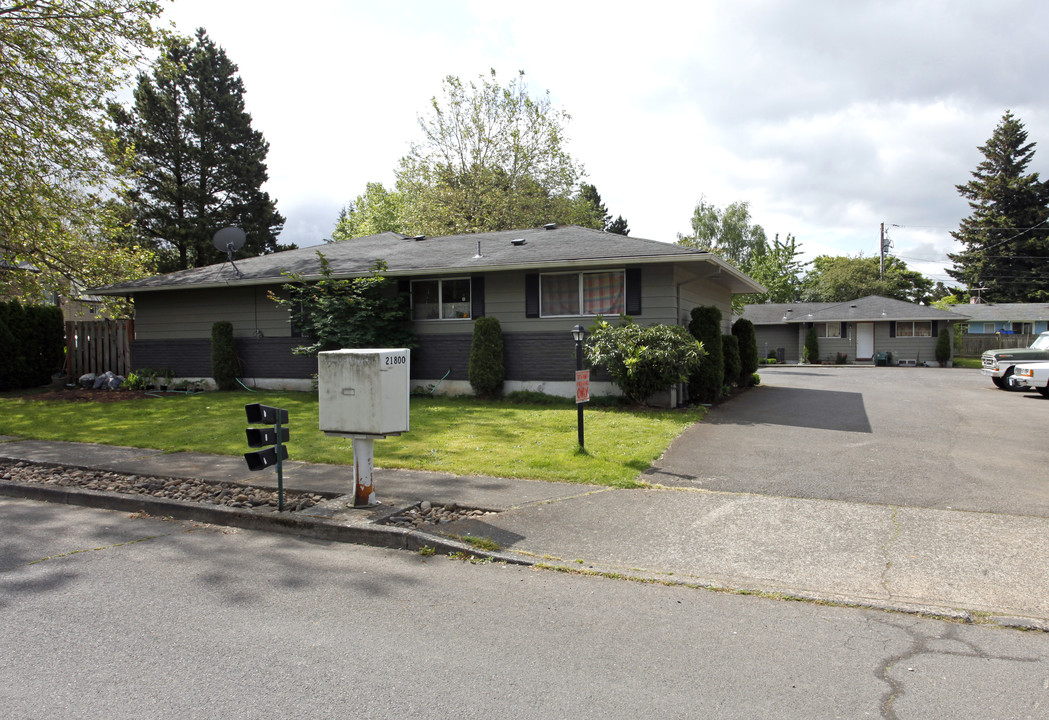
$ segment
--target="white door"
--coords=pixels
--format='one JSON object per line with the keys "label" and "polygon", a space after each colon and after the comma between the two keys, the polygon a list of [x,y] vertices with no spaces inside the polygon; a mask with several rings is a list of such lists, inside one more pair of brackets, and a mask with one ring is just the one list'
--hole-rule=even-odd
{"label": "white door", "polygon": [[856,360],[871,360],[874,355],[874,323],[857,323],[857,341]]}

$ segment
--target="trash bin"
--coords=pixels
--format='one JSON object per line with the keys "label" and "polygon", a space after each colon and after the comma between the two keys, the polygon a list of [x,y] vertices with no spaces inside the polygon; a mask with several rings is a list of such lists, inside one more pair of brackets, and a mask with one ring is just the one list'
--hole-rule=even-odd
{"label": "trash bin", "polygon": [[875,356],[875,366],[887,366],[889,362],[889,353],[885,352],[878,352]]}

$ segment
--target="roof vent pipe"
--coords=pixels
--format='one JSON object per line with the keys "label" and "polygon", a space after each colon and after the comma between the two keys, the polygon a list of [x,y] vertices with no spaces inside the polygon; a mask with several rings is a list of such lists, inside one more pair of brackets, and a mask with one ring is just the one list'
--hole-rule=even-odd
{"label": "roof vent pipe", "polygon": [[511,244],[515,246],[521,246],[525,244],[527,239],[523,238],[516,238],[511,240]]}
{"label": "roof vent pipe", "polygon": [[426,240],[426,236],[424,235],[418,235],[411,238],[416,241],[421,241]]}
{"label": "roof vent pipe", "polygon": [[557,223],[549,223],[545,225],[544,224],[544,229],[547,230],[552,230],[557,229],[558,226]]}
{"label": "roof vent pipe", "polygon": [[477,241],[477,252],[473,259],[475,259],[483,257],[481,253],[481,241]]}

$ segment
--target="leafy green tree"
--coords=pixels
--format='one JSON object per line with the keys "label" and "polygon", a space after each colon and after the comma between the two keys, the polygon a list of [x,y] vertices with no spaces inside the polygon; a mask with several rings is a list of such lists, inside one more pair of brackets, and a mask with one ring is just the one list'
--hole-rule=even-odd
{"label": "leafy green tree", "polygon": [[282,285],[280,293],[269,293],[270,299],[289,310],[292,320],[308,342],[293,349],[293,353],[312,356],[322,351],[346,348],[413,347],[417,345],[411,325],[410,309],[404,299],[397,296],[394,282],[383,275],[387,264],[378,259],[367,277],[335,279],[330,263],[321,251],[316,251],[320,261],[320,279],[313,282],[296,273],[284,273],[291,281]]}
{"label": "leafy green tree", "polygon": [[150,74],[140,74],[131,111],[113,106],[112,112],[123,146],[134,153],[135,182],[127,196],[139,232],[158,252],[162,272],[221,262],[225,256],[212,246],[214,232],[231,224],[245,229],[247,240],[237,256],[252,256],[293,247],[278,245],[277,236],[285,223],[274,202],[261,188],[268,177],[265,161],[269,147],[260,132],[253,129],[244,102],[244,87],[235,65],[201,28],[193,39],[174,37],[167,42],[164,55],[156,61]]}
{"label": "leafy green tree", "polygon": [[801,297],[805,270],[809,263],[800,261],[800,247],[793,235],[788,234],[785,241],[780,241],[778,233],[772,243],[757,249],[751,255],[747,267],[741,269],[768,289],[766,293],[741,296],[742,303],[790,303],[799,301]]}
{"label": "leafy green tree", "polygon": [[505,377],[503,337],[499,320],[492,316],[479,317],[475,322],[468,366],[468,377],[472,388],[478,397],[494,397],[501,394]]}
{"label": "leafy green tree", "polygon": [[802,299],[807,302],[843,302],[870,295],[878,295],[916,303],[929,302],[933,282],[916,271],[908,269],[905,262],[896,257],[885,257],[885,275],[880,277],[880,262],[878,257],[824,256],[816,257],[802,284]]}
{"label": "leafy green tree", "polygon": [[1045,271],[1049,253],[1049,185],[1039,179],[1038,172],[1028,173],[1027,169],[1033,157],[1035,143],[1027,141],[1028,135],[1023,123],[1007,111],[986,144],[978,148],[984,157],[966,184],[956,186],[959,193],[967,200],[972,211],[951,235],[964,247],[960,252],[948,255],[954,265],[947,273],[970,288],[982,287],[984,297],[999,302],[1049,302],[1049,275]]}
{"label": "leafy green tree", "polygon": [[745,270],[750,264],[751,256],[765,252],[767,241],[765,231],[760,225],[752,224],[748,202],[739,202],[733,203],[723,210],[707,202],[703,197],[694,209],[691,224],[692,233],[688,235],[678,234],[678,244],[709,251]]}
{"label": "leafy green tree", "polygon": [[0,296],[36,297],[75,284],[83,288],[139,277],[149,273],[151,255],[137,248],[109,242],[120,222],[107,206],[104,199],[118,190],[125,174],[121,157],[114,153],[105,110],[109,96],[124,85],[135,65],[163,37],[152,25],[161,13],[161,4],[152,0],[80,0],[76,2],[0,2],[0,265],[30,264],[35,271],[0,273]]}
{"label": "leafy green tree", "polygon": [[567,112],[553,106],[548,94],[535,99],[529,94],[523,72],[504,86],[500,84],[494,71],[466,84],[453,75],[444,79],[442,99],[431,98],[431,113],[419,121],[424,140],[413,145],[396,170],[396,188],[405,203],[406,234],[440,235],[530,227],[573,218],[578,209],[575,189],[584,169],[564,149],[564,125],[570,118]]}
{"label": "leafy green tree", "polygon": [[721,322],[722,315],[720,310],[713,306],[699,306],[692,309],[688,330],[702,345],[707,355],[703,363],[689,375],[689,391],[693,400],[704,403],[713,403],[719,399],[724,383],[724,360],[722,343]]}
{"label": "leafy green tree", "polygon": [[676,383],[683,382],[698,369],[705,355],[703,346],[687,333],[683,327],[665,325],[641,326],[625,315],[618,327],[599,319],[591,330],[585,346],[587,360],[593,365],[605,369],[627,398],[634,404],[644,405],[653,394],[666,390]]}
{"label": "leafy green tree", "polygon": [[405,222],[403,197],[395,191],[387,190],[380,182],[368,182],[365,191],[340,212],[331,240],[336,242],[352,238],[368,236],[390,231],[399,232]]}

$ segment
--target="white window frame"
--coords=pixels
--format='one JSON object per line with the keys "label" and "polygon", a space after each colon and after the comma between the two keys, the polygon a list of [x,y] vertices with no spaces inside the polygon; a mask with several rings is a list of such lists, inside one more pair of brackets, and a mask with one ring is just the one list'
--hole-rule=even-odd
{"label": "white window frame", "polygon": [[[413,322],[459,321],[472,319],[472,296],[473,290],[470,276],[461,277],[435,278],[411,280],[411,310]],[[469,282],[469,296],[466,302],[471,308],[466,317],[444,317],[443,286],[444,281],[464,281]],[[415,284],[420,283],[432,283],[437,282],[437,298],[438,316],[434,318],[415,318]]]}
{"label": "white window frame", "polygon": [[[817,337],[823,339],[842,339],[842,329],[843,323],[839,321],[840,322],[821,322],[813,323],[817,331]],[[828,334],[830,325],[834,324],[838,326],[838,335],[832,335]]]}
{"label": "white window frame", "polygon": [[[626,269],[614,268],[607,269],[571,272],[541,273],[539,277],[539,303],[540,317],[545,318],[570,317],[598,317],[597,313],[584,313],[583,308],[585,307],[584,286],[583,279],[584,275],[619,273],[622,278],[623,313],[626,313]],[[545,277],[560,276],[573,276],[577,276],[578,298],[578,304],[579,312],[572,314],[544,314],[543,291],[543,281]]]}

